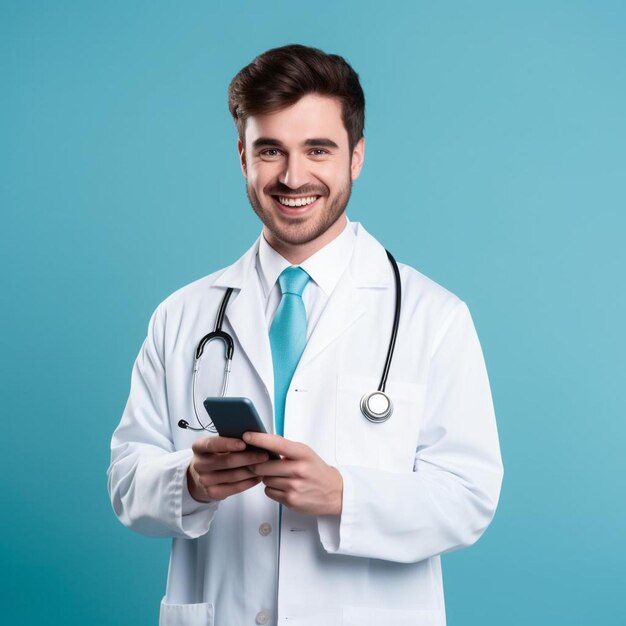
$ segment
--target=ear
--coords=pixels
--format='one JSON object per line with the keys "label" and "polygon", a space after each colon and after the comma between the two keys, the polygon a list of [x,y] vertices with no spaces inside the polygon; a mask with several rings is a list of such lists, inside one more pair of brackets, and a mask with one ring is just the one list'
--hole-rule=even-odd
{"label": "ear", "polygon": [[352,152],[350,168],[351,172],[351,178],[354,182],[359,176],[363,165],[364,160],[365,144],[365,139],[366,138],[362,137],[355,145]]}
{"label": "ear", "polygon": [[245,152],[245,147],[239,138],[237,142],[237,147],[239,155],[240,164],[244,177],[247,177],[247,168]]}

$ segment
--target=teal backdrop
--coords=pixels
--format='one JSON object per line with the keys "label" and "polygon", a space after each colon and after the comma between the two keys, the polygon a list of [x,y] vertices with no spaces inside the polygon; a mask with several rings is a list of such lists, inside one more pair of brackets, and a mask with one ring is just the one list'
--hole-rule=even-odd
{"label": "teal backdrop", "polygon": [[166,578],[169,541],[144,538],[124,528],[113,515],[106,490],[109,439],[125,405],[131,369],[153,308],[173,290],[235,260],[259,234],[259,224],[248,205],[236,153],[236,134],[226,106],[226,88],[233,75],[261,51],[295,41],[344,55],[360,74],[367,98],[366,163],[348,210],[397,256],[467,300],[479,330],[492,385],[506,470],[500,506],[492,525],[476,546],[443,557],[449,626],[625,624],[626,620],[625,375],[626,5],[619,1],[432,2],[220,1],[0,2],[0,121],[2,454],[1,585],[3,624],[122,625],[155,624]]}

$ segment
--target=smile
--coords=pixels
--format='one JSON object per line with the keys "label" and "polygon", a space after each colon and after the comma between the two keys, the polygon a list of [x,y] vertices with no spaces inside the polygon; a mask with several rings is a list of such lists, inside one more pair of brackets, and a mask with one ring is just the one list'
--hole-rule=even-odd
{"label": "smile", "polygon": [[317,200],[319,196],[314,196],[300,197],[296,198],[285,196],[274,196],[278,201],[282,205],[290,207],[297,207],[306,206],[311,204]]}

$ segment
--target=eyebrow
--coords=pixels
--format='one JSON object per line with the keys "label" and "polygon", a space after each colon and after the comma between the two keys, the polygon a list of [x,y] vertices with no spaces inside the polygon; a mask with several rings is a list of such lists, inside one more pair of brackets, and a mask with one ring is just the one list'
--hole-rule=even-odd
{"label": "eyebrow", "polygon": [[312,147],[322,147],[333,148],[338,149],[339,147],[335,142],[329,139],[325,138],[315,138],[311,139],[307,139],[304,143],[305,146]]}
{"label": "eyebrow", "polygon": [[[327,138],[311,138],[304,141],[302,145],[309,147],[322,147],[338,149],[340,147],[335,142]],[[253,141],[252,146],[255,149],[262,147],[273,147],[282,148],[283,146],[282,142],[272,138],[266,137],[261,137]]]}
{"label": "eyebrow", "polygon": [[282,143],[277,140],[265,137],[261,137],[253,141],[252,146],[254,148],[264,147],[268,146],[273,147],[282,147]]}

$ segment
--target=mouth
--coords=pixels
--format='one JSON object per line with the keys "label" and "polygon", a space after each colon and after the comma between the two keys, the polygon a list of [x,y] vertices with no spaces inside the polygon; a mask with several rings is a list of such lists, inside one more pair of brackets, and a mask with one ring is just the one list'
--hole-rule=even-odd
{"label": "mouth", "polygon": [[317,195],[301,196],[296,197],[294,196],[272,195],[272,199],[282,213],[286,215],[302,215],[315,207],[321,196]]}

